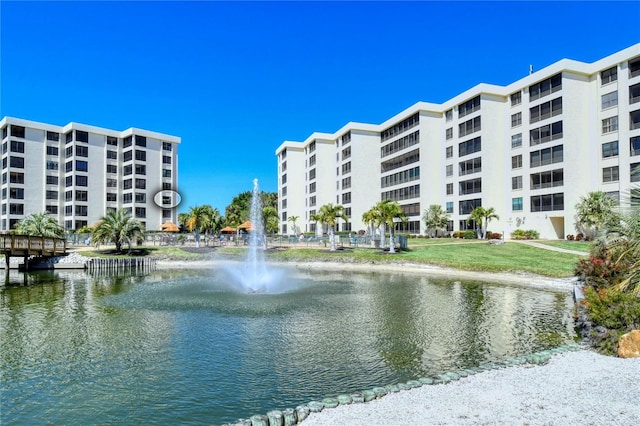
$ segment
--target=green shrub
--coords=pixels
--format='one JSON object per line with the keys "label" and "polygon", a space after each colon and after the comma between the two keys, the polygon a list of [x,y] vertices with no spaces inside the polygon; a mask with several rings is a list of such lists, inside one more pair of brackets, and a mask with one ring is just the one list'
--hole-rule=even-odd
{"label": "green shrub", "polygon": [[537,239],[539,238],[539,234],[537,231],[533,230],[527,230],[517,229],[511,233],[511,238],[517,240],[522,240]]}
{"label": "green shrub", "polygon": [[588,315],[594,326],[604,327],[605,331],[592,331],[590,336],[594,346],[599,352],[611,355],[616,354],[618,342],[622,335],[632,330],[640,328],[640,298],[631,294],[619,292],[609,289],[603,289],[597,290],[589,286],[585,291],[584,305],[586,306]]}
{"label": "green shrub", "polygon": [[465,230],[467,231],[463,231],[462,239],[475,239],[477,238],[477,234],[476,231],[472,230]]}

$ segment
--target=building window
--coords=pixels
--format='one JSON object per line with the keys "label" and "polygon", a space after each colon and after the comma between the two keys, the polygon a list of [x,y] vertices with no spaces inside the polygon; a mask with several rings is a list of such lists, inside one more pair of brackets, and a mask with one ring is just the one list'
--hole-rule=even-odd
{"label": "building window", "polygon": [[76,160],[76,171],[87,172],[88,172],[88,163],[89,162],[85,161]]}
{"label": "building window", "polygon": [[640,102],[640,83],[629,87],[629,104],[633,104],[639,102]]}
{"label": "building window", "polygon": [[146,147],[147,141],[146,137],[138,135],[135,135],[135,145],[137,146]]}
{"label": "building window", "polygon": [[69,158],[73,156],[73,146],[69,146],[65,148],[65,158]]}
{"label": "building window", "polygon": [[10,183],[23,184],[24,184],[24,173],[15,172],[11,172],[10,175]]}
{"label": "building window", "polygon": [[83,216],[83,217],[88,215],[88,207],[83,205],[76,205],[75,208],[75,215],[78,216]]}
{"label": "building window", "polygon": [[73,186],[73,176],[71,175],[65,177],[65,187],[69,187]]}
{"label": "building window", "polygon": [[[351,188],[351,177],[347,177],[342,179],[342,190]],[[383,177],[382,179],[384,179]]]}
{"label": "building window", "polygon": [[630,154],[631,156],[640,155],[640,136],[638,136],[630,138]]}
{"label": "building window", "polygon": [[447,147],[446,148],[446,158],[450,158],[453,157],[453,147],[451,146]]}
{"label": "building window", "polygon": [[124,190],[131,189],[133,185],[133,180],[131,179],[127,179],[123,181],[123,188]]}
{"label": "building window", "polygon": [[347,204],[351,203],[351,192],[346,193],[342,194],[342,204]]}
{"label": "building window", "polygon": [[613,82],[617,80],[617,66],[612,67],[612,68],[605,70],[600,73],[601,81],[601,85],[604,85]]}
{"label": "building window", "polygon": [[470,140],[459,144],[459,152],[458,156],[461,157],[480,151],[481,151],[481,137],[477,137]]}
{"label": "building window", "polygon": [[474,118],[463,123],[459,124],[459,138],[475,132],[481,130],[481,117],[479,116]]}
{"label": "building window", "polygon": [[73,131],[69,131],[68,133],[65,133],[65,143],[67,144],[73,141]]}
{"label": "building window", "polygon": [[520,154],[521,155],[512,156],[512,169],[515,169],[522,168],[522,155]]}
{"label": "building window", "polygon": [[135,192],[135,202],[138,203],[146,203],[146,194],[144,193]]}
{"label": "building window", "polygon": [[447,122],[452,120],[453,116],[453,111],[450,109],[445,112],[445,117]]}
{"label": "building window", "polygon": [[517,190],[522,189],[523,185],[523,180],[522,176],[516,176],[512,177],[512,190]]}
{"label": "building window", "polygon": [[522,124],[522,113],[520,112],[516,113],[511,115],[511,128],[519,126]]}
{"label": "building window", "polygon": [[146,161],[146,152],[142,150],[135,150],[135,159],[138,161]]}
{"label": "building window", "polygon": [[55,161],[47,161],[46,164],[46,169],[49,170],[58,170],[59,167],[59,163]]}
{"label": "building window", "polygon": [[446,203],[446,207],[445,209],[446,213],[453,213],[453,207],[454,203],[452,202],[448,202]]}
{"label": "building window", "polygon": [[640,182],[640,162],[638,163],[632,163],[630,166],[630,181],[633,182]]}
{"label": "building window", "polygon": [[133,194],[131,193],[126,193],[124,194],[123,195],[123,203],[128,203],[126,204],[132,203],[133,199]]}
{"label": "building window", "polygon": [[24,153],[25,146],[24,142],[11,140],[10,150],[11,152],[20,153]]}
{"label": "building window", "polygon": [[476,178],[478,179],[473,179],[459,182],[459,195],[464,195],[482,192],[482,183],[480,178]]}
{"label": "building window", "polygon": [[559,145],[554,147],[543,149],[544,150],[532,151],[530,154],[530,167],[537,167],[557,163],[563,161],[563,145]]}
{"label": "building window", "polygon": [[49,141],[59,141],[59,133],[55,132],[47,131],[46,134],[46,139]]}
{"label": "building window", "polygon": [[482,171],[482,164],[481,157],[476,157],[476,158],[464,161],[459,163],[459,176],[462,176],[475,173],[478,173]]}
{"label": "building window", "polygon": [[14,137],[25,138],[25,127],[21,126],[11,125],[10,128],[10,135]]}
{"label": "building window", "polygon": [[117,179],[109,178],[108,177],[106,184],[107,188],[117,188]]}
{"label": "building window", "polygon": [[13,203],[9,205],[9,213],[15,215],[23,215],[24,213],[24,205],[22,204],[13,204]]}
{"label": "building window", "polygon": [[88,143],[88,132],[84,131],[76,130],[76,141]]}
{"label": "building window", "polygon": [[[162,177],[165,178],[171,178],[171,170],[167,169],[163,169],[162,172]],[[286,180],[286,175],[283,175],[284,179]],[[285,183],[287,182],[282,182]]]}
{"label": "building window", "polygon": [[618,93],[619,92],[615,91],[610,93],[602,95],[601,98],[601,109],[606,109],[617,106],[618,104]]}
{"label": "building window", "polygon": [[58,147],[48,146],[47,147],[47,155],[53,156],[57,156],[59,155],[59,151]]}
{"label": "building window", "polygon": [[640,128],[640,110],[635,110],[637,111],[630,112],[630,130],[634,130]]}
{"label": "building window", "polygon": [[75,155],[81,157],[88,157],[88,147],[84,146],[76,146]]}
{"label": "building window", "polygon": [[602,175],[603,183],[619,182],[619,168],[618,166],[614,166],[612,167],[607,167],[603,168]]}
{"label": "building window", "polygon": [[123,168],[123,175],[126,176],[130,175],[133,173],[133,169],[132,165],[125,165]]}
{"label": "building window", "polygon": [[618,118],[619,117],[616,116],[605,119],[602,120],[602,132],[603,134],[615,131],[619,130],[618,129]]}
{"label": "building window", "polygon": [[453,183],[447,183],[446,186],[446,195],[453,195]]}
{"label": "building window", "polygon": [[480,99],[479,95],[466,102],[459,105],[458,108],[458,114],[459,118],[461,118],[476,111],[480,110],[481,104]]}
{"label": "building window", "polygon": [[520,91],[510,95],[511,106],[514,107],[512,106],[520,105],[521,103],[522,96]]}
{"label": "building window", "polygon": [[73,161],[67,161],[65,164],[65,172],[72,172],[73,170]]}
{"label": "building window", "polygon": [[[172,160],[171,156],[163,156],[163,164],[168,164],[168,165],[172,164]],[[286,171],[286,161],[284,164],[285,169]]]}
{"label": "building window", "polygon": [[475,208],[481,206],[481,199],[473,199],[471,200],[464,200],[459,202],[459,214],[463,215],[471,213]]}
{"label": "building window", "polygon": [[172,151],[172,144],[168,142],[163,142],[162,145],[162,149],[166,151]]}
{"label": "building window", "polygon": [[446,129],[446,140],[452,139],[453,137],[453,128],[451,127]]}
{"label": "building window", "polygon": [[46,213],[48,214],[57,215],[58,213],[58,206],[52,205],[47,205],[46,208]]}
{"label": "building window", "polygon": [[116,151],[108,150],[106,154],[106,158],[109,159],[113,160],[117,160],[117,153]]}
{"label": "building window", "polygon": [[[162,185],[162,189],[165,190],[172,190],[172,186],[171,182],[163,182]],[[286,195],[286,186],[283,191],[283,195]]]}
{"label": "building window", "polygon": [[550,141],[559,139],[563,137],[563,121],[559,121],[554,123],[550,124],[534,129],[530,130],[530,146],[533,146]]}
{"label": "building window", "polygon": [[84,202],[88,201],[88,191],[77,190],[76,192],[75,190],[75,201],[80,201]]}
{"label": "building window", "polygon": [[561,186],[563,185],[563,169],[557,169],[551,171],[536,173],[530,175],[530,187],[532,190]]}
{"label": "building window", "polygon": [[116,202],[117,200],[117,194],[115,193],[107,193],[106,196],[106,201],[109,202]]}
{"label": "building window", "polygon": [[512,198],[512,210],[515,211],[522,211],[523,209],[523,198],[521,197],[515,197],[517,198]]}
{"label": "building window", "polygon": [[555,99],[530,108],[530,123],[534,123],[557,115],[562,114],[562,97],[560,97]]}
{"label": "building window", "polygon": [[629,70],[629,78],[632,78],[637,76],[640,75],[640,58],[636,58],[636,59],[629,61],[629,66],[628,64]]}
{"label": "building window", "polygon": [[49,185],[58,185],[58,184],[59,181],[58,176],[53,176],[47,175],[46,178],[46,184]]}
{"label": "building window", "polygon": [[612,141],[614,142],[610,142],[602,144],[602,157],[605,158],[611,157],[618,156],[619,152],[618,151],[618,141]]}
{"label": "building window", "polygon": [[316,175],[316,170],[315,168],[309,171],[309,180],[311,180],[315,179]]}
{"label": "building window", "polygon": [[107,136],[106,140],[106,144],[110,146],[116,146],[118,145],[118,141],[117,137]]}
{"label": "building window", "polygon": [[515,148],[521,147],[522,145],[522,133],[519,133],[515,135],[512,135],[511,140],[511,145],[512,149]]}
{"label": "building window", "polygon": [[107,173],[111,173],[116,174],[117,172],[117,165],[109,164],[107,164],[106,169]]}
{"label": "building window", "polygon": [[529,89],[530,101],[535,100],[556,92],[562,89],[562,75],[561,73],[535,84],[530,86]]}
{"label": "building window", "polygon": [[446,176],[448,177],[453,176],[453,165],[446,165]]}
{"label": "building window", "polygon": [[75,185],[84,187],[88,186],[88,177],[86,176],[82,176],[78,175],[75,179]]}
{"label": "building window", "polygon": [[10,159],[10,167],[19,168],[24,168],[24,158],[22,157],[17,157],[11,156]]}
{"label": "building window", "polygon": [[316,190],[316,184],[315,182],[311,182],[313,183],[309,184],[309,193],[314,193]]}
{"label": "building window", "polygon": [[132,144],[132,136],[128,136],[123,139],[123,148],[126,148],[131,146]]}
{"label": "building window", "polygon": [[127,150],[129,151],[123,152],[123,162],[127,162],[132,160],[133,156],[132,150]]}
{"label": "building window", "polygon": [[146,180],[144,179],[136,178],[135,181],[135,187],[138,189],[146,189]]}
{"label": "building window", "polygon": [[532,196],[530,200],[531,202],[531,212],[550,211],[564,210],[564,193],[557,193],[555,194],[548,194],[544,195]]}
{"label": "building window", "polygon": [[22,188],[10,188],[9,191],[9,198],[12,199],[24,199],[24,189]]}

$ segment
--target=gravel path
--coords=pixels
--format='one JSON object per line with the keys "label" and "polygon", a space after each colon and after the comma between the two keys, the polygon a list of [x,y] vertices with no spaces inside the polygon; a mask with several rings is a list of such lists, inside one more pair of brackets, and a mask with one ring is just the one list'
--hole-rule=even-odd
{"label": "gravel path", "polygon": [[367,403],[345,405],[311,414],[302,424],[308,426],[345,425],[353,426],[366,425],[402,426],[409,425],[628,425],[640,425],[640,358],[624,359],[603,356],[587,350],[554,355],[547,365],[533,367],[528,365],[488,371],[446,384],[425,386],[407,391],[401,391]]}

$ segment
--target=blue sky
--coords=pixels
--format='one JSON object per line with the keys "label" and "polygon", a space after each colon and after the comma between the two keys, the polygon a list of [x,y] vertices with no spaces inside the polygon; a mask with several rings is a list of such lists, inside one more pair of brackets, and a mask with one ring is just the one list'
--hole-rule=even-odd
{"label": "blue sky", "polygon": [[60,125],[73,121],[118,130],[135,127],[181,136],[179,159],[179,189],[184,199],[178,211],[186,211],[191,206],[209,204],[222,212],[236,194],[251,190],[253,178],[258,178],[263,191],[277,191],[277,167],[275,151],[284,140],[302,141],[315,131],[332,133],[350,121],[378,124],[419,101],[441,103],[480,83],[506,85],[527,75],[531,63],[536,70],[564,58],[592,62],[640,41],[640,2],[627,2],[166,2],[17,2],[1,0],[0,5],[0,116],[10,116]]}

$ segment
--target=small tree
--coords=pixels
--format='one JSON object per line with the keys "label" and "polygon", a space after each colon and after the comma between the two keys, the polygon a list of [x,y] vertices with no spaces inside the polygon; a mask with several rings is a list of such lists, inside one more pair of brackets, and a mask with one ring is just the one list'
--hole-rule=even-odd
{"label": "small tree", "polygon": [[299,218],[299,216],[295,215],[291,215],[293,216],[289,216],[288,221],[291,222],[292,226],[293,233],[294,235],[298,235],[296,224],[296,223]]}
{"label": "small tree", "polygon": [[577,227],[588,228],[592,228],[597,236],[600,228],[608,221],[611,221],[616,216],[615,211],[616,203],[614,199],[606,196],[605,192],[601,191],[590,192],[585,196],[580,198],[580,200],[576,205],[576,223]]}
{"label": "small tree", "polygon": [[390,199],[386,199],[378,203],[376,207],[384,224],[389,226],[390,234],[389,253],[395,253],[395,231],[396,219],[404,223],[408,220],[406,214],[398,203]]}
{"label": "small tree", "polygon": [[334,229],[337,223],[337,219],[343,219],[346,223],[348,219],[344,212],[344,207],[341,205],[333,205],[331,202],[320,207],[318,215],[319,213],[320,222],[327,225],[328,230],[329,234],[330,246],[330,251],[336,251]]}
{"label": "small tree", "polygon": [[498,220],[500,216],[496,214],[494,208],[490,208],[486,209],[481,206],[478,206],[471,212],[468,221],[469,223],[472,219],[475,223],[480,225],[479,229],[478,227],[479,238],[486,238],[487,234],[487,228],[490,221],[494,219]]}
{"label": "small tree", "polygon": [[64,238],[65,234],[64,228],[53,218],[46,213],[34,213],[20,220],[15,227],[15,232],[19,234],[34,236]]}
{"label": "small tree", "polygon": [[441,205],[435,204],[431,204],[424,212],[422,218],[429,233],[429,235],[437,237],[438,230],[446,228],[449,218],[449,214],[445,212]]}
{"label": "small tree", "polygon": [[130,212],[124,209],[120,209],[107,212],[106,216],[103,216],[93,232],[93,238],[96,243],[103,244],[113,242],[117,252],[121,252],[123,244],[127,244],[131,252],[132,242],[144,239],[145,231],[142,223],[137,220],[132,218]]}

